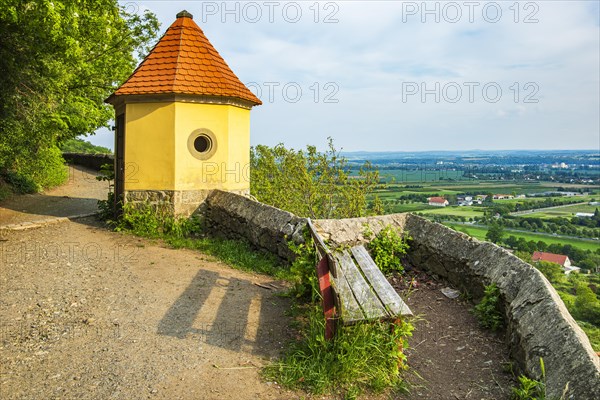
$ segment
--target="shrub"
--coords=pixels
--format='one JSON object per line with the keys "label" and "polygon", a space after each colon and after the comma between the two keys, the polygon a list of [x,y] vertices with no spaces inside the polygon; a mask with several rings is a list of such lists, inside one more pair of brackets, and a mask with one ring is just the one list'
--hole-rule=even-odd
{"label": "shrub", "polygon": [[[368,247],[375,262],[384,274],[389,274],[394,271],[401,272],[404,270],[402,266],[400,257],[406,254],[408,247],[407,240],[410,240],[410,237],[401,235],[396,229],[389,225],[386,225],[374,238],[370,240]],[[372,237],[372,232],[368,228],[365,232],[366,237]]]}
{"label": "shrub", "polygon": [[474,308],[474,313],[478,319],[481,326],[491,330],[496,331],[503,327],[504,321],[502,310],[501,297],[499,289],[494,283],[485,287],[484,296],[480,302]]}
{"label": "shrub", "polygon": [[34,154],[27,158],[17,160],[11,169],[4,172],[5,180],[11,184],[16,192],[21,193],[32,193],[41,191],[42,189],[57,186],[65,182],[68,176],[68,169],[65,165],[60,151],[56,146],[50,147],[42,147]]}
{"label": "shrub", "polygon": [[167,205],[152,205],[148,203],[130,203],[123,204],[123,212],[121,218],[116,222],[116,231],[129,231],[139,236],[155,238],[166,236],[178,238],[182,238],[193,232],[198,221],[182,217],[175,217]]}
{"label": "shrub", "polygon": [[369,213],[382,213],[381,203],[378,199],[369,207],[367,199],[379,182],[379,174],[369,163],[365,163],[359,171],[357,177],[351,177],[347,162],[334,147],[332,139],[329,138],[329,149],[321,153],[313,146],[308,146],[306,150],[286,149],[281,143],[273,148],[261,145],[251,149],[250,188],[252,194],[260,201],[303,217],[318,218],[344,218],[365,216]]}

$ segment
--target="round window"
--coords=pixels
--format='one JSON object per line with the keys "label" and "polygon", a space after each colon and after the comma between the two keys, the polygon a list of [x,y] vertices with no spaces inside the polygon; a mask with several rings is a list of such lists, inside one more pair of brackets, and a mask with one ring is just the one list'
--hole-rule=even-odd
{"label": "round window", "polygon": [[208,136],[204,135],[199,135],[194,141],[194,147],[197,152],[202,153],[208,152],[211,148],[211,140]]}
{"label": "round window", "polygon": [[200,160],[205,160],[211,157],[216,151],[217,145],[216,138],[213,132],[207,129],[201,128],[203,129],[198,129],[192,132],[188,139],[188,149],[192,155],[196,158]]}

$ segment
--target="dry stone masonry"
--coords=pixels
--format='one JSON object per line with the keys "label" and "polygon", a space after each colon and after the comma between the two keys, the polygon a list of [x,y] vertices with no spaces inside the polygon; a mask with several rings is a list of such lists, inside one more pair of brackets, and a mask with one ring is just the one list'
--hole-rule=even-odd
{"label": "dry stone masonry", "polygon": [[288,212],[258,202],[250,198],[219,190],[215,190],[207,198],[204,212],[205,220],[208,230],[214,234],[231,238],[243,238],[257,247],[265,250],[278,256],[287,262],[291,262],[295,256],[294,252],[290,249],[288,241],[299,244],[304,242],[303,232],[306,225],[306,219],[298,217]]}

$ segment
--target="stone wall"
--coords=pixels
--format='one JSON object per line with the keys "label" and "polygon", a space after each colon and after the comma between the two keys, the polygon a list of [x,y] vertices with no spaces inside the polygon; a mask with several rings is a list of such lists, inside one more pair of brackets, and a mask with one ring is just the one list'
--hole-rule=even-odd
{"label": "stone wall", "polygon": [[278,256],[289,263],[294,259],[295,255],[289,248],[288,241],[299,244],[304,242],[303,231],[306,224],[306,219],[300,218],[288,212],[258,202],[250,198],[229,192],[215,190],[209,194],[204,205],[205,209],[203,210],[204,218],[207,228],[213,234],[230,238],[241,238],[247,240],[255,246]]}
{"label": "stone wall", "polygon": [[148,204],[157,208],[161,207],[171,213],[177,216],[189,216],[202,209],[203,204],[212,190],[136,190],[132,191],[125,191],[124,195],[126,203],[141,204]]}
{"label": "stone wall", "polygon": [[546,367],[548,398],[559,398],[567,384],[569,388],[567,399],[600,399],[600,360],[591,347],[588,339],[573,319],[556,292],[539,271],[516,257],[509,252],[491,243],[479,241],[441,225],[411,214],[378,217],[342,220],[320,220],[315,222],[318,231],[322,232],[325,238],[336,244],[364,242],[364,227],[366,223],[375,233],[385,224],[390,223],[408,232],[412,239],[408,259],[414,265],[446,280],[457,289],[471,293],[476,300],[482,298],[484,286],[494,283],[498,286],[502,295],[507,323],[506,338],[512,357],[529,376],[539,378],[541,374],[539,360],[542,356]]}
{"label": "stone wall", "polygon": [[74,153],[63,153],[63,158],[69,163],[78,165],[89,168],[94,170],[99,171],[102,165],[107,164],[114,164],[114,156],[110,154],[96,154]]}

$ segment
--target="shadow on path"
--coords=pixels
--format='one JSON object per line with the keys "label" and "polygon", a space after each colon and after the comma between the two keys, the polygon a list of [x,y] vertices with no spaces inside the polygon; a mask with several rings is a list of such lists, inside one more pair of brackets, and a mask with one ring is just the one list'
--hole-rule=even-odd
{"label": "shadow on path", "polygon": [[288,333],[287,322],[283,320],[283,312],[286,308],[285,301],[270,291],[258,287],[250,281],[233,277],[226,277],[216,272],[200,269],[184,291],[171,306],[158,324],[157,334],[175,337],[179,339],[194,338],[210,345],[238,352],[247,352],[263,356],[272,354],[273,342],[283,343]]}

